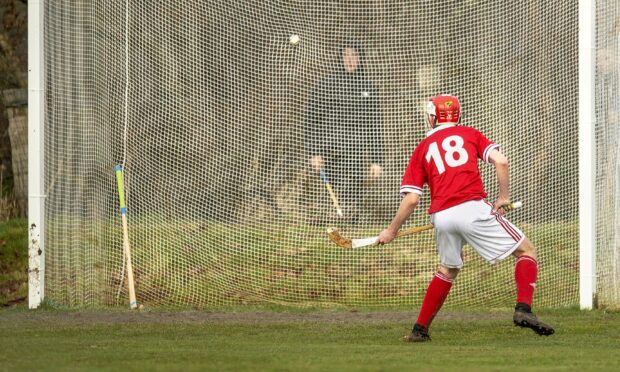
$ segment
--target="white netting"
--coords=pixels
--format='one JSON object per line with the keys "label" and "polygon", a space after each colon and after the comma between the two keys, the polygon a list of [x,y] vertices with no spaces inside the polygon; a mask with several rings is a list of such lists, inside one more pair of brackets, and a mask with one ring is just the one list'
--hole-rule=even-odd
{"label": "white netting", "polygon": [[596,58],[596,134],[597,180],[596,184],[597,206],[597,251],[596,255],[597,275],[597,298],[599,307],[620,307],[620,196],[620,166],[619,161],[620,149],[619,145],[620,135],[620,4],[614,0],[597,1]]}
{"label": "white netting", "polygon": [[[46,299],[70,305],[126,304],[121,228],[114,172],[115,163],[124,163],[130,233],[138,303],[196,306],[257,302],[365,305],[418,304],[438,263],[432,231],[382,247],[355,251],[342,251],[327,240],[325,228],[336,224],[345,235],[361,237],[379,233],[398,207],[400,179],[415,144],[424,137],[423,102],[436,93],[451,93],[461,97],[465,124],[475,127],[500,144],[511,161],[512,197],[525,205],[510,216],[539,248],[540,274],[535,300],[537,306],[568,306],[578,302],[577,137],[577,2],[554,1],[521,3],[462,1],[165,1],[46,1],[46,183],[48,192],[46,222]],[[467,247],[466,264],[450,296],[448,306],[511,306],[514,300],[513,259],[490,267]],[[319,154],[346,217],[338,218],[325,185],[310,163]],[[356,47],[359,62],[352,73],[345,71],[340,53],[344,47]],[[427,224],[428,193],[407,226]],[[494,168],[481,164],[490,199],[496,196]],[[382,166],[378,179],[368,174],[372,163]],[[297,45],[288,39],[295,34],[301,38]]]}

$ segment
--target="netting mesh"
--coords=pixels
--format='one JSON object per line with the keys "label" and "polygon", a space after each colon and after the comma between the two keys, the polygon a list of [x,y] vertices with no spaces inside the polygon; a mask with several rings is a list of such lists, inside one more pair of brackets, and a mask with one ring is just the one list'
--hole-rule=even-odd
{"label": "netting mesh", "polygon": [[620,4],[616,1],[597,1],[596,23],[596,79],[595,83],[596,95],[596,146],[597,168],[596,188],[597,202],[597,251],[596,255],[597,275],[597,300],[600,307],[611,306],[620,307],[620,216],[617,211],[620,206],[619,192],[620,182],[619,146],[620,134],[620,81]]}
{"label": "netting mesh", "polygon": [[[577,2],[556,1],[519,3],[460,1],[233,1],[89,1],[71,2],[46,0],[46,229],[46,299],[69,305],[111,305],[127,303],[120,220],[114,172],[115,163],[124,164],[130,236],[138,302],[156,305],[202,306],[263,302],[294,304],[418,305],[438,263],[432,231],[379,248],[345,251],[329,243],[324,228],[337,225],[345,236],[376,236],[398,208],[400,179],[414,146],[426,135],[422,104],[432,95],[449,92],[462,98],[463,124],[476,127],[499,144],[511,162],[511,196],[526,205],[509,216],[539,248],[540,271],[535,306],[563,306],[578,303],[577,136]],[[512,259],[491,267],[466,246],[464,266],[446,306],[512,306],[515,295]],[[494,168],[480,163],[490,200],[497,195]],[[427,222],[428,192],[407,225],[423,225]],[[318,169],[324,171],[344,212],[339,217]],[[611,23],[618,20],[617,9],[602,14]],[[291,35],[299,35],[299,43],[291,42]]]}

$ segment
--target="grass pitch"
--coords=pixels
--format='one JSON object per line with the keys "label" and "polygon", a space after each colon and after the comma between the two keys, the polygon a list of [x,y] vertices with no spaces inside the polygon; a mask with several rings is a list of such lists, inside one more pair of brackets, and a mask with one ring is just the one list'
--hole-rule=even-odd
{"label": "grass pitch", "polygon": [[179,370],[256,371],[271,370],[326,371],[451,370],[615,370],[620,362],[620,313],[600,311],[582,312],[574,309],[539,311],[539,316],[556,327],[556,334],[549,337],[536,336],[532,331],[515,327],[511,323],[511,311],[473,312],[441,312],[431,330],[433,341],[425,344],[405,344],[399,339],[407,332],[416,314],[412,311],[361,311],[294,310],[283,308],[236,308],[214,311],[133,312],[121,310],[93,310],[71,311],[48,309],[29,311],[21,307],[0,309],[0,370]]}

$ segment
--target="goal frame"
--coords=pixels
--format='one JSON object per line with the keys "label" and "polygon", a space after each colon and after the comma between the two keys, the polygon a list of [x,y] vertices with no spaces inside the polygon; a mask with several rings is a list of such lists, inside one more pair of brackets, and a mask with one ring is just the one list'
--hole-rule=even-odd
{"label": "goal frame", "polygon": [[578,52],[579,74],[578,81],[579,93],[578,97],[579,107],[579,152],[579,266],[579,296],[581,309],[592,309],[596,292],[596,199],[595,193],[596,171],[595,134],[595,86],[596,70],[595,66],[596,58],[596,2],[588,0],[579,0],[579,41]]}
{"label": "goal frame", "polygon": [[[28,124],[28,227],[29,231],[28,264],[28,300],[29,308],[33,309],[40,306],[45,297],[45,228],[44,224],[46,192],[44,180],[45,162],[44,135],[45,123],[44,18],[45,0],[28,0],[28,99],[29,103]],[[595,62],[596,58],[595,19],[596,2],[588,0],[579,0],[579,193],[579,247],[580,269],[579,274],[580,308],[591,309],[595,306],[596,286],[596,212],[595,179],[596,174],[595,137]]]}
{"label": "goal frame", "polygon": [[44,298],[45,290],[45,232],[44,219],[45,214],[44,163],[45,95],[44,86],[45,78],[44,71],[44,18],[45,0],[28,0],[28,7],[28,210],[28,235],[29,239],[28,258],[28,300],[29,308],[33,309],[39,307]]}

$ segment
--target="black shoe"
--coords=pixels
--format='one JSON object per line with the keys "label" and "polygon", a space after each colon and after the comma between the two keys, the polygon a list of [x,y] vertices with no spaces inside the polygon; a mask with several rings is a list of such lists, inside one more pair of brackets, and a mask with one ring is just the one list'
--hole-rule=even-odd
{"label": "black shoe", "polygon": [[530,311],[528,311],[529,305],[526,309],[518,304],[516,308],[513,316],[513,320],[515,325],[523,328],[530,328],[539,335],[543,336],[547,336],[551,335],[555,332],[553,327],[541,321]]}
{"label": "black shoe", "polygon": [[431,338],[429,332],[428,334],[428,329],[427,329],[421,325],[416,323],[413,328],[411,333],[410,334],[403,337],[403,341],[408,342],[422,342],[431,341]]}

